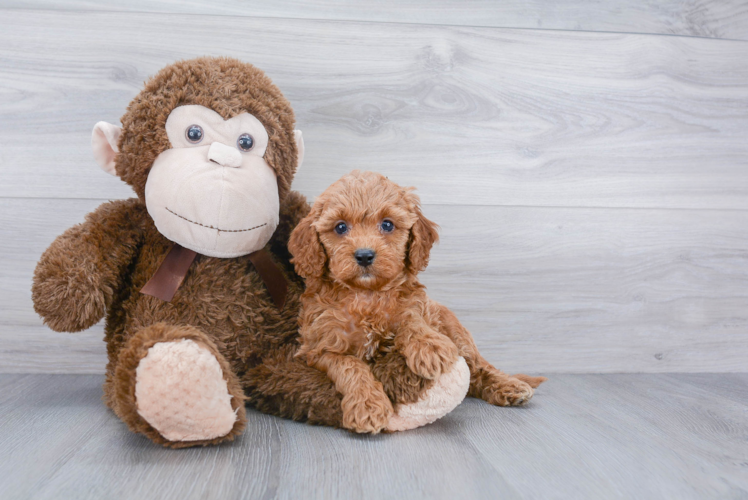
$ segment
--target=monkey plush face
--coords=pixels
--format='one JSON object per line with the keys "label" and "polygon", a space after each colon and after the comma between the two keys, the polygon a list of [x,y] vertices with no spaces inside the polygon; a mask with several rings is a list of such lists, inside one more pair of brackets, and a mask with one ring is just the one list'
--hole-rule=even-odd
{"label": "monkey plush face", "polygon": [[123,128],[100,121],[94,128],[92,143],[95,157],[104,170],[120,177],[131,185],[144,203],[158,231],[170,240],[204,255],[225,258],[238,257],[263,248],[272,236],[279,222],[279,205],[288,192],[295,172],[303,157],[303,143],[300,132],[293,129],[294,119],[290,105],[277,88],[258,68],[234,59],[208,57],[174,63],[160,71],[133,101],[122,119]]}
{"label": "monkey plush face", "polygon": [[263,248],[277,227],[279,212],[279,198],[275,172],[262,158],[268,145],[268,134],[259,120],[249,113],[242,113],[226,121],[213,110],[197,105],[186,105],[175,108],[170,114],[165,126],[171,147],[159,155],[154,162],[145,185],[145,205],[158,230],[167,238],[199,253],[217,257],[235,257]]}

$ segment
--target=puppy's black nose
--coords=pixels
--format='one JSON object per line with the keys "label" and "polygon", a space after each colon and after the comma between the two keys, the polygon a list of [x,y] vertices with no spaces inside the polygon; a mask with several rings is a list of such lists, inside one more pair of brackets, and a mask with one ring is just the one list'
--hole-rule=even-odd
{"label": "puppy's black nose", "polygon": [[361,267],[366,267],[372,264],[375,258],[376,254],[373,250],[366,248],[362,249],[359,249],[355,251],[354,255],[357,262]]}

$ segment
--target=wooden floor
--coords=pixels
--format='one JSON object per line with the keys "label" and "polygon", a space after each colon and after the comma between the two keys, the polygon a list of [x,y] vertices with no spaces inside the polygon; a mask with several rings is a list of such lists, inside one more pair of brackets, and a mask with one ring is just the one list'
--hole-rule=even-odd
{"label": "wooden floor", "polygon": [[249,429],[234,443],[208,448],[171,451],[131,433],[101,402],[101,375],[38,375],[0,375],[0,498],[102,499],[277,498],[464,498],[479,499],[544,498],[605,499],[609,498],[664,499],[746,498],[748,494],[748,374],[554,375],[539,391],[529,406],[517,409],[496,408],[471,398],[436,424],[408,433],[370,437],[297,423],[249,411]]}

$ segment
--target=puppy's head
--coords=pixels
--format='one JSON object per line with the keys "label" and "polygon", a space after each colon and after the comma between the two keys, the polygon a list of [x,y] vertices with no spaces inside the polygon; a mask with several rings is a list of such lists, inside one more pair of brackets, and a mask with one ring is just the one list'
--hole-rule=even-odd
{"label": "puppy's head", "polygon": [[427,266],[431,247],[438,239],[437,226],[422,215],[419,197],[412,193],[412,188],[403,188],[376,173],[354,171],[329,187],[316,201],[309,215],[301,221],[291,235],[289,247],[297,273],[307,279],[318,279],[327,274],[331,279],[354,288],[380,290],[392,282],[409,274],[416,274]]}

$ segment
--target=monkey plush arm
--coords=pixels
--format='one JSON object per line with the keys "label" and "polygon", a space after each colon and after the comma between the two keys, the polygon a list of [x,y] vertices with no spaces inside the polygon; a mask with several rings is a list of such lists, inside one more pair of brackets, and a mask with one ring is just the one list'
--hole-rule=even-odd
{"label": "monkey plush arm", "polygon": [[119,286],[123,275],[137,253],[142,237],[141,222],[145,208],[136,198],[105,203],[86,216],[85,222],[69,229],[57,238],[43,254],[35,269],[32,288],[32,297],[35,310],[49,327],[56,331],[76,332],[89,328],[103,317]]}
{"label": "monkey plush arm", "polygon": [[279,224],[270,241],[271,249],[275,254],[283,257],[288,260],[292,257],[287,248],[289,238],[292,231],[298,224],[310,211],[310,207],[304,195],[294,191],[290,191],[286,197],[281,203],[280,208]]}

